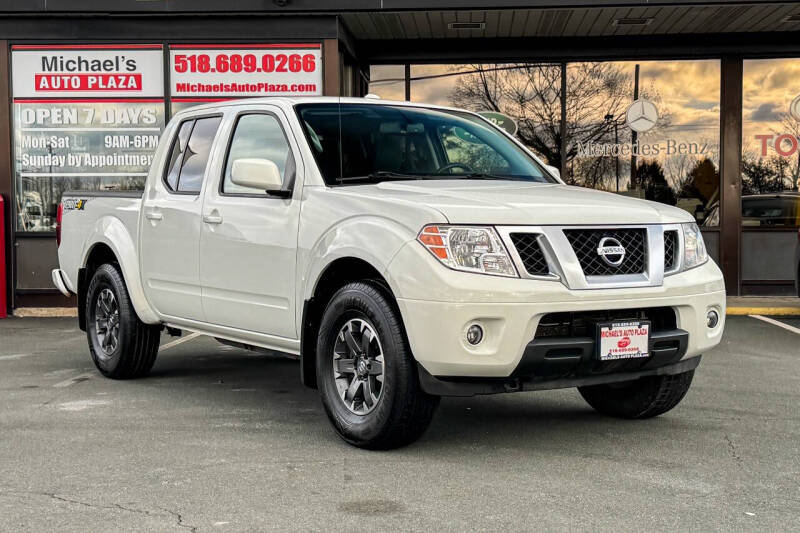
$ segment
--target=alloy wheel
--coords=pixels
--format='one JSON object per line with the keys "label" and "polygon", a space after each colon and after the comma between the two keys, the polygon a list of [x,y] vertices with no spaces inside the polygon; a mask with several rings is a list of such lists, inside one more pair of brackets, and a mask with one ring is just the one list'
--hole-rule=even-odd
{"label": "alloy wheel", "polygon": [[345,323],[337,336],[333,352],[333,362],[334,378],[339,396],[348,410],[359,415],[364,415],[372,411],[377,405],[382,395],[384,383],[384,356],[380,339],[372,325],[362,319],[351,319]]}
{"label": "alloy wheel", "polygon": [[95,309],[95,333],[97,341],[103,352],[106,357],[111,356],[117,348],[119,341],[119,336],[120,320],[119,307],[113,292],[109,289],[105,287],[100,293],[96,302]]}

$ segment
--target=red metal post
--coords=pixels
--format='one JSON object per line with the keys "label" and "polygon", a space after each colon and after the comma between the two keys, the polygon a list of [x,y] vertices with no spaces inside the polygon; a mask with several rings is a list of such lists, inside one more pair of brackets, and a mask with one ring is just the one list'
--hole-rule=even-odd
{"label": "red metal post", "polygon": [[5,237],[4,232],[5,225],[4,220],[4,211],[5,209],[3,197],[0,195],[0,319],[7,318],[6,277]]}

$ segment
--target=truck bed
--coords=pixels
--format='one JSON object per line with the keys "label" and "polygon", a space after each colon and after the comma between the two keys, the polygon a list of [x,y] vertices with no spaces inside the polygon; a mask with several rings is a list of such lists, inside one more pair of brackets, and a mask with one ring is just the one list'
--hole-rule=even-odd
{"label": "truck bed", "polygon": [[88,247],[98,242],[97,236],[103,232],[99,229],[109,225],[117,225],[122,232],[127,233],[126,237],[133,243],[138,243],[138,221],[143,191],[66,191],[62,197],[63,211],[61,225],[61,243],[59,247],[59,255],[60,267],[66,275],[66,284],[72,292],[76,292],[78,271],[82,266],[81,261],[86,255]]}

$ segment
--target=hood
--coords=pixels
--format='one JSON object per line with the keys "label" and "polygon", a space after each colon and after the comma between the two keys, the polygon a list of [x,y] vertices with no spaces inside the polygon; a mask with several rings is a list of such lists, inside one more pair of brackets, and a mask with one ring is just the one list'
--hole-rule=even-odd
{"label": "hood", "polygon": [[693,217],[684,210],[664,204],[586,188],[557,184],[510,181],[465,180],[387,181],[376,184],[342,187],[338,191],[382,200],[413,205],[423,204],[441,212],[451,224],[524,225],[627,224],[647,224],[693,222]]}

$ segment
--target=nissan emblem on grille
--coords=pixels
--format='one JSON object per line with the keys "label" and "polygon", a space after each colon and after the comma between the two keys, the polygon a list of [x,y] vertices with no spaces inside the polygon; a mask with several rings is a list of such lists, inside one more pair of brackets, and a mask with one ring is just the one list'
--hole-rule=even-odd
{"label": "nissan emblem on grille", "polygon": [[599,242],[597,253],[606,264],[613,267],[617,267],[621,265],[625,257],[625,249],[618,240],[612,237],[603,237]]}

